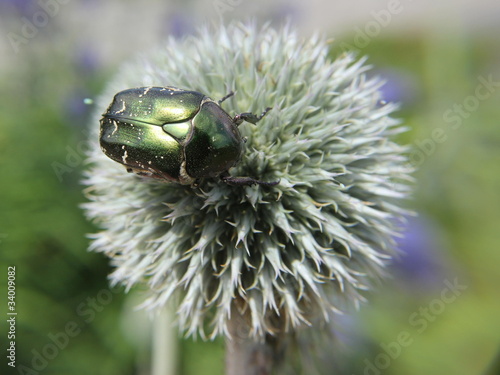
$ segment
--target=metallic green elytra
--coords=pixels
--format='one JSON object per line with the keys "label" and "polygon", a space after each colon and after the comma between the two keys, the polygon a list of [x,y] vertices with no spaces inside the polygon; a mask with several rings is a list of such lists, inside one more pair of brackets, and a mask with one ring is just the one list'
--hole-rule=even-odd
{"label": "metallic green elytra", "polygon": [[242,113],[233,118],[222,109],[220,105],[224,100],[233,95],[233,92],[217,102],[198,92],[179,89],[174,87],[139,87],[118,92],[100,121],[100,143],[102,151],[111,159],[124,165],[128,172],[133,172],[139,175],[186,184],[193,184],[200,178],[219,176],[225,183],[233,185],[248,185],[257,184],[271,186],[279,182],[264,182],[248,177],[231,177],[227,171],[236,164],[242,156],[244,140],[237,127],[244,121],[255,124],[272,108],[267,108],[260,117],[250,113]]}

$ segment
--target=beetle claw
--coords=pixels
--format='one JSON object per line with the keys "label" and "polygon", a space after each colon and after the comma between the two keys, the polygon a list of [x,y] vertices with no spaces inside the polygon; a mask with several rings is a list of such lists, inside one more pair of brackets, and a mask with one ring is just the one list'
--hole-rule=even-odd
{"label": "beetle claw", "polygon": [[235,116],[233,120],[236,125],[239,125],[244,121],[254,124],[256,124],[273,108],[271,107],[267,107],[262,113],[260,116],[258,116],[252,113],[242,113]]}
{"label": "beetle claw", "polygon": [[275,186],[275,185],[279,184],[280,180],[271,182],[267,182],[258,180],[248,177],[238,177],[226,176],[222,176],[221,178],[223,182],[229,185],[236,186],[251,186],[256,184],[264,186]]}

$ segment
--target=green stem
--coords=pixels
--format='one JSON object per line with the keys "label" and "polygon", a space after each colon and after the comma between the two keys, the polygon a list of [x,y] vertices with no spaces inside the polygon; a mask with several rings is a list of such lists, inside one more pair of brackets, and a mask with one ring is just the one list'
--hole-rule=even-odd
{"label": "green stem", "polygon": [[178,351],[177,344],[177,335],[172,323],[174,319],[173,314],[169,307],[165,307],[155,319],[153,326],[152,365],[151,375],[173,375],[177,373],[177,355]]}

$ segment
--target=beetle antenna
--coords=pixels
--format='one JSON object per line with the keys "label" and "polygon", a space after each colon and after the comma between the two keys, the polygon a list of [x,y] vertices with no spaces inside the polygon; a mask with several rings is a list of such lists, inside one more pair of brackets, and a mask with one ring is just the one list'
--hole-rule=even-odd
{"label": "beetle antenna", "polygon": [[218,101],[218,105],[220,106],[225,100],[235,95],[235,92],[234,91],[230,91],[230,92]]}

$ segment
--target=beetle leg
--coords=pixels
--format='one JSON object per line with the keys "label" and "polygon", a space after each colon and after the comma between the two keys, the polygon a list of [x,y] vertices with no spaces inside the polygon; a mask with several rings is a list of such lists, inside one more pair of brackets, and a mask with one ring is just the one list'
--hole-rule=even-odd
{"label": "beetle leg", "polygon": [[259,185],[268,186],[272,186],[277,185],[280,181],[267,182],[258,180],[248,177],[235,177],[227,175],[222,175],[221,178],[223,182],[229,185],[236,186],[249,186],[257,184]]}
{"label": "beetle leg", "polygon": [[218,101],[218,105],[220,106],[225,100],[229,98],[235,94],[236,93],[232,91],[230,92],[225,96]]}
{"label": "beetle leg", "polygon": [[239,125],[244,121],[254,124],[258,124],[256,123],[261,120],[272,108],[273,107],[267,107],[265,111],[259,116],[256,115],[252,113],[242,113],[235,116],[233,120],[236,125]]}

